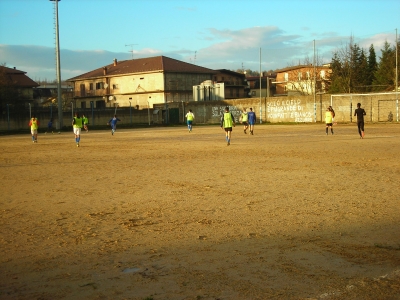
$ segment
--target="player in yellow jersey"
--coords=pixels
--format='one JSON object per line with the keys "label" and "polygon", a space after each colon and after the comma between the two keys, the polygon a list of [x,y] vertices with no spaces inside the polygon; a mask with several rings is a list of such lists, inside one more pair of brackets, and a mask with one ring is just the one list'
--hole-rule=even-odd
{"label": "player in yellow jersey", "polygon": [[244,131],[244,134],[247,134],[246,130],[248,129],[248,115],[246,109],[244,108],[240,118],[242,125],[243,123],[244,129],[243,127]]}
{"label": "player in yellow jersey", "polygon": [[326,135],[328,135],[328,129],[330,126],[332,136],[333,134],[333,114],[331,110],[329,109],[331,108],[327,108],[327,109],[325,113],[326,130]]}
{"label": "player in yellow jersey", "polygon": [[77,147],[79,147],[80,140],[80,136],[83,123],[83,119],[79,116],[79,113],[75,112],[75,116],[72,121],[73,131],[75,135],[75,139]]}
{"label": "player in yellow jersey", "polygon": [[38,128],[40,124],[37,118],[36,118],[34,114],[31,119],[28,126],[30,126],[31,130],[32,139],[33,143],[37,143]]}
{"label": "player in yellow jersey", "polygon": [[186,117],[187,121],[187,127],[188,125],[189,134],[192,130],[192,124],[195,117],[191,109],[189,109],[189,110],[185,117]]}
{"label": "player in yellow jersey", "polygon": [[89,121],[85,114],[82,114],[83,125],[84,131],[85,129],[87,133],[88,131],[88,127]]}
{"label": "player in yellow jersey", "polygon": [[225,132],[227,144],[229,147],[230,143],[232,130],[232,127],[235,127],[235,120],[233,115],[230,111],[229,113],[229,107],[227,106],[226,105],[224,114],[221,117],[221,121],[220,126],[221,124],[221,129],[225,130]]}

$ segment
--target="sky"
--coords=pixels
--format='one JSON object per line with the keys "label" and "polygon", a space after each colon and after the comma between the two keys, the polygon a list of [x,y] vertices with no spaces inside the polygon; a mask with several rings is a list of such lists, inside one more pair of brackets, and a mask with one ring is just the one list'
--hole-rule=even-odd
{"label": "sky", "polygon": [[[330,63],[333,53],[348,45],[352,36],[354,42],[367,51],[372,43],[378,58],[386,40],[394,47],[397,35],[400,40],[400,0],[182,0],[59,0],[58,9],[61,79],[66,80],[112,63],[114,59],[123,60],[158,56],[162,55],[211,69],[226,69],[230,70],[247,69],[259,71],[280,69],[313,60],[314,49],[320,63]],[[55,30],[55,2],[47,0],[0,0],[0,64],[26,72],[31,79],[52,81],[56,79]]]}

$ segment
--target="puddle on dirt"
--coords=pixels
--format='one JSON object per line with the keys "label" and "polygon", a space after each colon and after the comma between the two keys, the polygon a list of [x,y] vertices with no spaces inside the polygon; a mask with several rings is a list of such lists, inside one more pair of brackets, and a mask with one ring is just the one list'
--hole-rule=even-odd
{"label": "puddle on dirt", "polygon": [[140,268],[126,268],[121,272],[124,273],[132,273],[139,272],[140,270]]}

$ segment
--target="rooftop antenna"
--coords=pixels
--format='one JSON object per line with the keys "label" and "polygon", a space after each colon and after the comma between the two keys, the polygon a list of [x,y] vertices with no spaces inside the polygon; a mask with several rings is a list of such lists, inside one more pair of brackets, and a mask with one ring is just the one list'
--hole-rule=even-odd
{"label": "rooftop antenna", "polygon": [[196,55],[197,51],[195,51],[194,60],[194,65],[196,62]]}
{"label": "rooftop antenna", "polygon": [[125,44],[125,47],[130,46],[131,48],[131,50],[127,52],[131,52],[132,54],[132,60],[133,58],[133,46],[135,45],[139,45],[137,44]]}

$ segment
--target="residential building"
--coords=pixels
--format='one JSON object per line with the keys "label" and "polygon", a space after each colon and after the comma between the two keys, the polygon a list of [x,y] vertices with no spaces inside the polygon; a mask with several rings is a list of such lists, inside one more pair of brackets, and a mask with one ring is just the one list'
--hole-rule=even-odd
{"label": "residential building", "polygon": [[[275,71],[277,75],[275,83],[276,85],[276,96],[287,95],[309,95],[314,94],[314,92],[322,94],[326,92],[329,88],[331,69],[329,64],[319,66],[309,65],[299,65],[280,69]],[[314,88],[316,83],[316,89]],[[314,79],[314,74],[316,75]]]}
{"label": "residential building", "polygon": [[[262,77],[258,76],[250,76],[246,77],[247,82],[249,87],[248,92],[248,97],[257,98],[259,98],[261,92],[261,97],[271,97],[275,95],[276,91],[275,81],[276,77],[276,73],[272,72],[263,72]],[[260,80],[261,82],[261,89],[260,86]]]}
{"label": "residential building", "polygon": [[208,80],[203,82],[199,85],[193,86],[193,97],[194,101],[216,101],[220,100],[231,99],[246,98],[248,93],[248,86],[245,79],[245,74],[240,73],[232,71],[225,69],[220,69],[215,71],[217,73],[213,75],[213,80]]}
{"label": "residential building", "polygon": [[[53,104],[57,105],[58,101],[57,99],[58,95],[58,84],[41,84],[33,89],[33,98],[35,103],[42,106],[48,106]],[[66,102],[70,102],[72,98],[72,94],[73,90],[71,85],[61,84],[61,94],[63,99],[63,103]]]}
{"label": "residential building", "polygon": [[4,109],[4,105],[7,104],[17,106],[25,106],[33,101],[33,88],[39,85],[25,74],[28,73],[14,68],[9,68],[4,66],[0,66],[0,100],[2,108],[0,109]]}
{"label": "residential building", "polygon": [[246,91],[247,89],[247,84],[245,80],[245,74],[240,73],[232,71],[225,69],[218,69],[216,74],[214,75],[213,79],[215,83],[224,83],[224,99],[232,99],[243,98],[247,97]]}
{"label": "residential building", "polygon": [[156,103],[184,102],[193,101],[193,86],[198,85],[205,81],[213,79],[215,71],[207,68],[184,62],[164,56],[155,56],[157,57],[144,58],[121,61],[114,60],[112,64],[94,70],[67,80],[67,82],[71,82],[74,89],[74,96],[75,106],[78,108],[90,107],[92,105],[97,108],[123,106],[132,106],[138,108],[145,108],[152,107]]}

